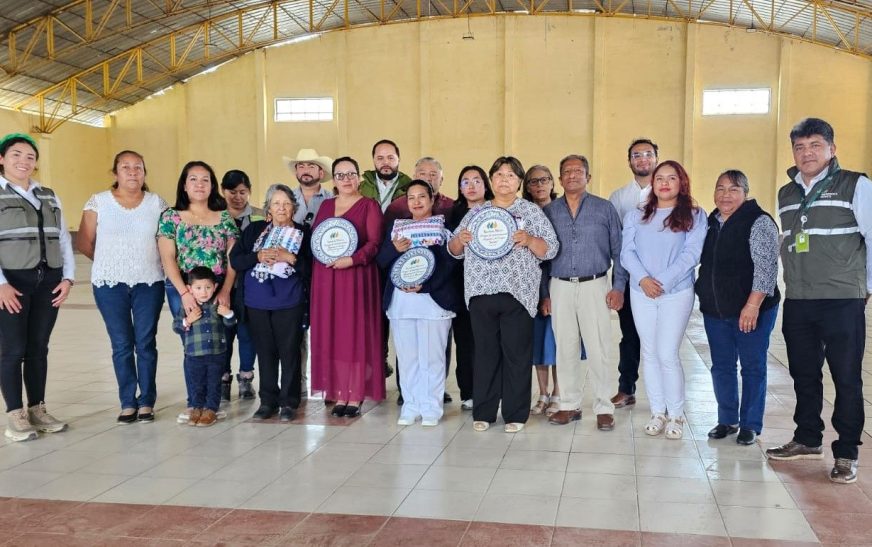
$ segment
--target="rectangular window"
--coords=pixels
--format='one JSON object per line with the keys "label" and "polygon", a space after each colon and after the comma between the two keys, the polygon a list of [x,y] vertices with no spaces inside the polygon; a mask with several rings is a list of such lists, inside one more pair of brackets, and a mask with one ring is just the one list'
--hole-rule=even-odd
{"label": "rectangular window", "polygon": [[709,115],[765,114],[769,113],[771,89],[767,88],[758,88],[754,89],[729,89],[703,90],[703,96],[702,115]]}
{"label": "rectangular window", "polygon": [[275,98],[275,122],[327,121],[333,120],[334,104],[332,97],[318,97],[314,98]]}

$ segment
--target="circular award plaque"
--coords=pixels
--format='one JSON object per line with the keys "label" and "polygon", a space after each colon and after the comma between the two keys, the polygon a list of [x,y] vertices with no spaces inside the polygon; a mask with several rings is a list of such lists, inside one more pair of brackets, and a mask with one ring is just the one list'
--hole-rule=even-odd
{"label": "circular award plaque", "polygon": [[491,260],[501,258],[510,252],[514,245],[512,237],[517,228],[517,221],[507,210],[494,206],[485,208],[470,221],[468,228],[472,234],[472,239],[469,244],[469,248],[478,256],[484,259]]}
{"label": "circular award plaque", "polygon": [[400,289],[405,289],[420,286],[432,276],[435,268],[435,256],[432,251],[424,247],[417,247],[407,251],[395,261],[390,273],[393,284]]}
{"label": "circular award plaque", "polygon": [[358,242],[357,231],[351,222],[341,218],[330,218],[317,226],[312,233],[311,247],[314,257],[323,264],[328,265],[339,258],[349,256],[355,252]]}

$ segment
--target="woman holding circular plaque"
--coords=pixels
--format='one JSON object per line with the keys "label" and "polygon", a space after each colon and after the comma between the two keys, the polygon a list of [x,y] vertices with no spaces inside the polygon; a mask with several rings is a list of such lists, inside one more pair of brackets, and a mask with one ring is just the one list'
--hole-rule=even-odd
{"label": "woman holding circular plaque", "polygon": [[506,433],[514,433],[522,430],[529,416],[529,398],[531,387],[530,363],[532,359],[533,319],[537,312],[541,274],[540,261],[554,258],[560,246],[553,228],[540,208],[517,195],[525,173],[520,161],[513,157],[499,157],[488,172],[493,183],[494,198],[469,212],[462,220],[449,244],[449,251],[454,257],[465,258],[464,269],[465,296],[476,341],[475,351],[473,427],[477,431],[485,431],[494,422],[501,401]]}
{"label": "woman holding circular plaque", "polygon": [[[421,238],[395,229],[404,220],[397,220],[391,233],[387,234],[377,257],[378,264],[389,271],[383,299],[383,307],[391,323],[400,369],[400,386],[405,400],[397,425],[413,425],[419,416],[423,426],[436,426],[443,415],[443,397],[445,385],[445,351],[452,319],[461,302],[453,282],[455,262],[446,252],[444,234],[441,241],[434,241],[423,233]],[[440,216],[432,217],[434,194],[432,187],[424,180],[413,180],[408,187],[406,197],[413,222],[424,227],[430,219],[438,220]],[[440,224],[437,232],[443,232]]]}
{"label": "woman holding circular plaque", "polygon": [[311,294],[311,378],[313,391],[325,391],[325,399],[336,401],[331,415],[349,417],[359,416],[363,399],[383,400],[385,394],[382,341],[381,298],[379,276],[375,260],[382,239],[383,217],[378,202],[360,195],[360,179],[358,163],[350,157],[342,157],[332,163],[332,173],[337,196],[324,201],[314,221],[311,246],[314,258]]}

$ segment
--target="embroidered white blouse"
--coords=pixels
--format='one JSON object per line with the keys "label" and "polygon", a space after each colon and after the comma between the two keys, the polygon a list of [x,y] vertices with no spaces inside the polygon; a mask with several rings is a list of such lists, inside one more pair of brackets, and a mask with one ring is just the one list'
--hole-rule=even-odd
{"label": "embroidered white blouse", "polygon": [[158,195],[146,191],[143,201],[137,207],[130,209],[122,207],[109,190],[91,196],[83,209],[97,213],[96,241],[91,276],[91,283],[98,287],[106,285],[110,287],[122,283],[132,286],[140,283],[151,284],[162,281],[164,277],[159,254],[156,237],[158,221],[162,211],[168,207],[167,203]]}

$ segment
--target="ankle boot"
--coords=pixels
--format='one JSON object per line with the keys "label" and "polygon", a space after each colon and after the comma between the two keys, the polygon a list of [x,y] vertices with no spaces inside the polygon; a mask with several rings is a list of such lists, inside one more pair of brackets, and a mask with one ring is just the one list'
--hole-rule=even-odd
{"label": "ankle boot", "polygon": [[230,401],[232,380],[232,375],[227,375],[224,377],[222,377],[222,382],[221,397],[222,401]]}
{"label": "ankle boot", "polygon": [[239,398],[249,400],[255,398],[255,394],[252,385],[253,376],[248,378],[244,377],[240,374],[237,374],[237,378],[239,386]]}

